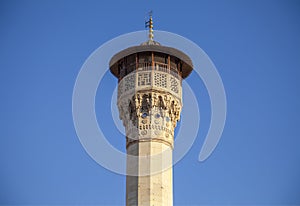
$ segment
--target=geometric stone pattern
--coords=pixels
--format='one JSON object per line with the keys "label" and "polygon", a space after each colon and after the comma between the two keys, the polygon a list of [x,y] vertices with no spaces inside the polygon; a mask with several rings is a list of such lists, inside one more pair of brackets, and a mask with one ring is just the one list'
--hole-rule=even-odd
{"label": "geometric stone pattern", "polygon": [[126,81],[124,83],[124,90],[127,91],[128,91],[134,88],[135,86],[135,76],[133,75],[129,75],[126,79]]}
{"label": "geometric stone pattern", "polygon": [[151,84],[151,72],[142,72],[144,73],[139,72],[138,75],[138,86],[152,85]]}
{"label": "geometric stone pattern", "polygon": [[155,89],[163,92],[167,92],[175,96],[176,98],[181,100],[182,91],[181,84],[181,78],[176,75],[172,75],[174,74],[172,72],[168,73],[161,71],[152,70],[148,71],[141,71],[133,72],[124,77],[119,83],[118,90],[118,97],[130,95],[133,95],[136,91],[148,89]]}
{"label": "geometric stone pattern", "polygon": [[158,87],[168,88],[167,87],[167,74],[160,73],[156,72],[155,74],[154,72],[154,85]]}
{"label": "geometric stone pattern", "polygon": [[176,92],[174,93],[178,93],[179,89],[179,85],[177,80],[174,78],[176,77],[170,76],[170,87],[171,91]]}

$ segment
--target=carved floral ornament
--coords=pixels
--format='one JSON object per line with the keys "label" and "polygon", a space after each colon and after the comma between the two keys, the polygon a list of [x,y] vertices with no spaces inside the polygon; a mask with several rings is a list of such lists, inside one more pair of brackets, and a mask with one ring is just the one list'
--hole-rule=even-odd
{"label": "carved floral ornament", "polygon": [[172,123],[173,129],[176,127],[176,123],[180,120],[181,105],[180,101],[172,95],[165,93],[164,94],[157,92],[151,91],[146,92],[139,92],[135,94],[130,97],[118,99],[118,105],[120,117],[121,121],[122,120],[125,127],[129,126],[129,124],[138,127],[139,120],[145,119],[151,116],[156,117],[156,119],[160,118],[165,119],[168,123],[169,121]]}

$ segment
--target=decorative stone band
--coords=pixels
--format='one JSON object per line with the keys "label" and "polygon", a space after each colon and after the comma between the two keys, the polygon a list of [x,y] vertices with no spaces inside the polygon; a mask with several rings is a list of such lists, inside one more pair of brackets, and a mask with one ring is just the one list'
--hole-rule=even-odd
{"label": "decorative stone band", "polygon": [[169,141],[165,140],[162,138],[150,138],[137,140],[133,140],[128,138],[126,138],[126,149],[130,146],[136,143],[143,142],[157,142],[162,143],[167,145],[173,149],[174,145],[173,141]]}
{"label": "decorative stone band", "polygon": [[121,121],[122,120],[126,130],[127,143],[127,147],[132,144],[137,142],[154,141],[158,141],[166,144],[173,148],[174,136],[174,129],[176,125],[180,118],[181,106],[181,97],[177,96],[176,97],[172,94],[163,90],[159,91],[159,90],[148,89],[146,90],[140,90],[133,94],[124,95],[120,95],[118,99],[118,105],[120,117]]}
{"label": "decorative stone band", "polygon": [[181,83],[181,79],[178,75],[174,75],[172,71],[166,71],[150,69],[153,67],[149,67],[144,70],[138,70],[131,73],[126,76],[119,82],[118,89],[118,98],[121,98],[125,96],[132,95],[138,91],[143,90],[147,90],[152,89],[164,92],[167,92],[171,94],[176,98],[181,101],[182,91]]}

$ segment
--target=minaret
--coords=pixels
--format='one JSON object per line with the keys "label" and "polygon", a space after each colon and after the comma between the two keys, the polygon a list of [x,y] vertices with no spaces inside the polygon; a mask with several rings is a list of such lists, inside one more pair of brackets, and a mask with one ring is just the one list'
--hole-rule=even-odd
{"label": "minaret", "polygon": [[169,206],[173,205],[172,162],[172,152],[174,144],[174,130],[179,119],[182,106],[182,79],[187,77],[191,72],[193,67],[191,59],[184,53],[174,48],[163,46],[153,40],[153,28],[152,15],[146,24],[149,28],[149,40],[140,45],[128,48],[114,55],[110,61],[110,70],[118,79],[118,106],[120,117],[126,130],[126,147],[128,156],[127,161],[126,194],[126,206],[138,205],[153,206]]}

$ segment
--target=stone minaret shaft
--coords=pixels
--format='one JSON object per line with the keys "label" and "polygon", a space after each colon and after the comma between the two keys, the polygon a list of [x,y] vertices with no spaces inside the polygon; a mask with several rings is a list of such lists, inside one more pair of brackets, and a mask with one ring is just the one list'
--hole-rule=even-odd
{"label": "stone minaret shaft", "polygon": [[188,56],[176,49],[169,47],[162,46],[151,39],[139,46],[131,47],[120,52],[113,57],[110,62],[110,66],[111,72],[119,79],[118,90],[118,106],[121,120],[122,120],[126,130],[126,147],[128,156],[127,161],[126,198],[126,205],[147,205],[163,206],[173,205],[172,164],[172,151],[174,144],[174,130],[179,119],[182,106],[182,79],[189,75],[192,70],[192,63]]}

